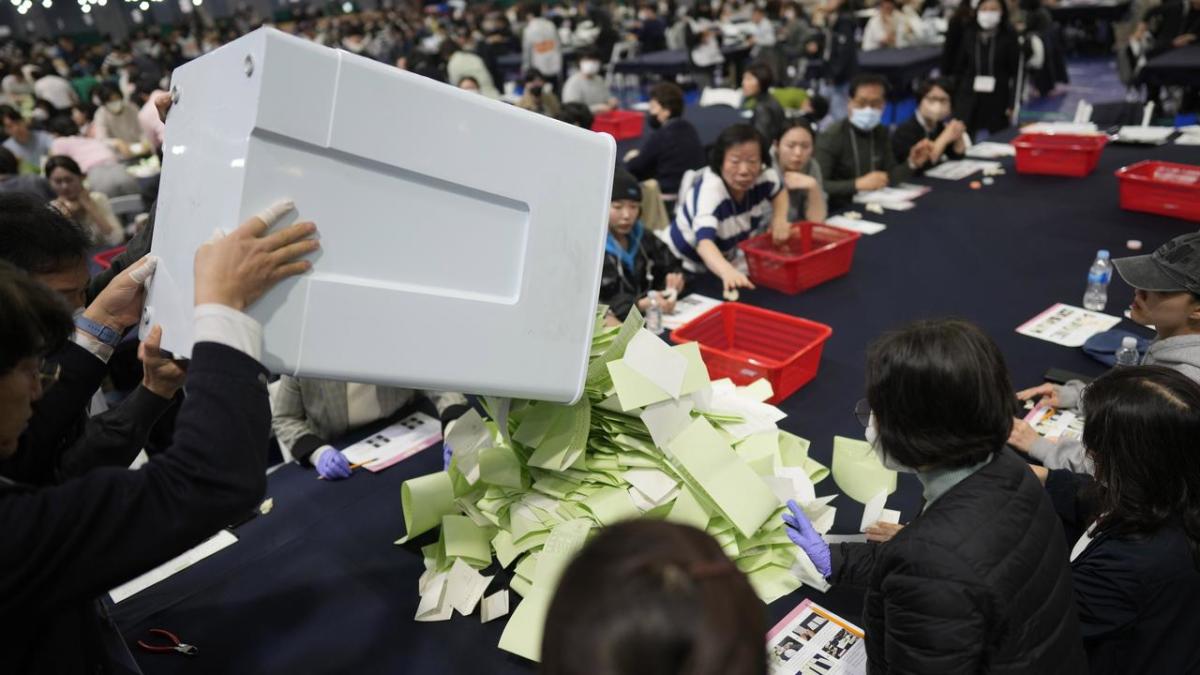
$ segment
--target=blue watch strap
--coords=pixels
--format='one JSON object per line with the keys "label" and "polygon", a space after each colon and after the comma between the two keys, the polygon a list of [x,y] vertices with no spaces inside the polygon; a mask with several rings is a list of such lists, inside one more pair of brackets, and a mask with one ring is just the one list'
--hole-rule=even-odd
{"label": "blue watch strap", "polygon": [[122,333],[115,330],[110,327],[91,320],[81,315],[75,318],[74,323],[77,328],[90,335],[102,343],[109,346],[114,347],[122,340]]}

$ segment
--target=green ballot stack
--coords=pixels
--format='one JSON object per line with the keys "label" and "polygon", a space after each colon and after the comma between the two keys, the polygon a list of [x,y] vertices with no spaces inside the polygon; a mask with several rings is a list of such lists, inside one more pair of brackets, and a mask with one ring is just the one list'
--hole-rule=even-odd
{"label": "green ballot stack", "polygon": [[[813,485],[829,475],[829,470],[807,456],[809,442],[776,427],[785,414],[765,402],[773,393],[765,380],[740,388],[728,380],[711,382],[695,343],[672,347],[644,329],[636,308],[622,326],[609,328],[597,319],[584,397],[572,405],[505,399],[484,399],[487,420],[472,410],[449,429],[445,440],[454,452],[448,471],[410,479],[401,488],[407,541],[437,528],[439,540],[423,548],[426,570],[419,583],[418,621],[449,620],[455,610],[468,615],[480,602],[484,622],[508,612],[508,589],[523,597],[504,629],[499,647],[533,660],[539,659],[542,626],[559,577],[572,557],[598,529],[630,518],[658,518],[694,526],[712,535],[768,604],[808,583],[823,591],[827,584],[788,538],[780,515],[788,498],[799,502],[823,534],[833,523],[832,497],[816,497]],[[480,573],[494,562],[513,573],[509,588],[483,597],[492,578]]]}

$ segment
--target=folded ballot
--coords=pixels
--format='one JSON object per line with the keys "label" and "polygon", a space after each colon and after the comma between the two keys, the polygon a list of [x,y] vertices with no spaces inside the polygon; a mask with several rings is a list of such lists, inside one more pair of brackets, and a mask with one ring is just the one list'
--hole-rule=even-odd
{"label": "folded ballot", "polygon": [[261,28],[173,71],[174,103],[166,126],[163,170],[152,253],[161,259],[150,289],[142,333],[155,323],[164,325],[163,347],[183,358],[192,353],[193,253],[220,228],[230,229],[280,199],[294,200],[296,212],[283,222],[315,221],[323,244],[312,272],[280,284],[249,310],[264,326],[264,364],[275,372],[373,383],[569,402],[582,395],[597,302],[615,151],[612,139],[364,58]]}

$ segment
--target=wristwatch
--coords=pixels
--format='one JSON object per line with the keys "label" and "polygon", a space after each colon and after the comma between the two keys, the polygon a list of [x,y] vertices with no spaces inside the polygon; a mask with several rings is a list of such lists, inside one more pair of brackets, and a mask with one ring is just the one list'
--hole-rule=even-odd
{"label": "wristwatch", "polygon": [[122,340],[123,333],[105,325],[91,320],[81,315],[76,317],[74,321],[76,328],[91,336],[103,344],[114,348]]}

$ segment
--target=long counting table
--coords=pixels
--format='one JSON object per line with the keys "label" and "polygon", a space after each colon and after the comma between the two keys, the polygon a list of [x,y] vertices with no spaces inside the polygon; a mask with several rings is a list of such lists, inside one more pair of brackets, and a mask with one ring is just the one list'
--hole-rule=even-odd
{"label": "long counting table", "polygon": [[[392,545],[404,530],[398,489],[404,479],[440,469],[440,456],[432,450],[375,475],[361,472],[344,482],[319,482],[311,471],[288,465],[270,476],[268,492],[275,510],[238,528],[239,543],[116,606],[114,615],[146,673],[533,673],[535,667],[496,648],[504,621],[481,625],[477,615],[439,623],[413,623],[422,558],[416,548]],[[1102,369],[1079,351],[1017,335],[1013,328],[1055,302],[1079,303],[1087,269],[1098,247],[1125,256],[1125,241],[1139,238],[1148,252],[1168,238],[1196,230],[1196,223],[1119,210],[1114,169],[1148,157],[1195,163],[1195,149],[1172,146],[1149,149],[1108,146],[1095,173],[1083,179],[1017,175],[1011,171],[983,190],[970,190],[966,182],[925,181],[935,187],[913,210],[870,217],[888,224],[886,232],[861,239],[850,275],[793,297],[766,290],[742,293],[746,302],[824,322],[834,327],[817,379],[781,404],[789,416],[780,425],[813,441],[812,456],[828,465],[833,435],[862,436],[851,410],[863,393],[865,348],[880,332],[912,319],[956,315],[978,322],[996,339],[1007,357],[1015,387],[1036,384],[1048,366],[1089,374]],[[770,619],[777,620],[804,597],[811,597],[853,620],[859,617],[861,598],[845,587],[826,596],[802,590],[769,606]],[[139,654],[132,643],[152,627],[167,628],[201,649],[197,657]],[[906,522],[918,514],[920,487],[914,476],[901,475],[899,488],[887,505],[902,510]],[[856,531],[862,506],[839,494],[834,532]],[[1110,289],[1109,312],[1120,313],[1133,293],[1118,278]],[[838,491],[832,478],[817,485],[818,495]],[[705,281],[700,289],[712,294],[716,285]]]}

